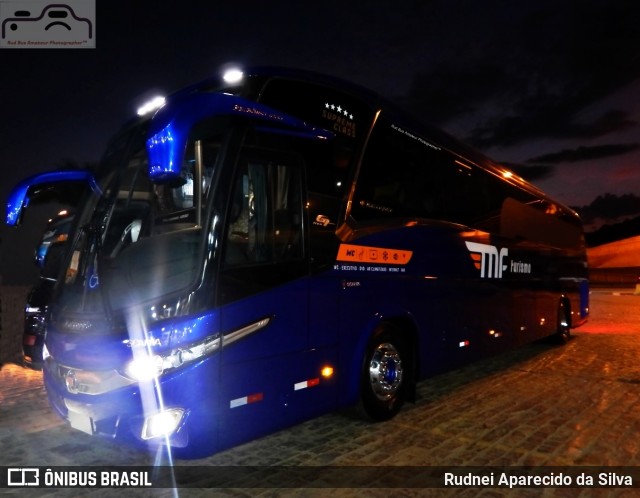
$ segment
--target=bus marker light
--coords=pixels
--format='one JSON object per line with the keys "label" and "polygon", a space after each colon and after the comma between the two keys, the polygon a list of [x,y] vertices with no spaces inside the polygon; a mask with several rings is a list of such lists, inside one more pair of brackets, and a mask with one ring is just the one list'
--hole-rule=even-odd
{"label": "bus marker light", "polygon": [[223,79],[226,83],[231,84],[235,84],[239,83],[244,79],[244,75],[241,69],[235,68],[228,68],[223,74]]}
{"label": "bus marker light", "polygon": [[333,367],[329,366],[326,366],[322,368],[321,372],[321,376],[328,379],[329,377],[330,379],[333,375],[334,371]]}
{"label": "bus marker light", "polygon": [[239,398],[234,399],[230,401],[230,408],[234,408],[257,402],[263,401],[263,393],[256,393],[250,395]]}
{"label": "bus marker light", "polygon": [[138,116],[144,116],[153,112],[157,110],[161,107],[165,105],[165,98],[161,96],[156,96],[145,103],[137,109]]}
{"label": "bus marker light", "polygon": [[315,378],[311,379],[294,384],[294,390],[298,390],[305,389],[309,387],[313,387],[319,385],[320,383],[320,379],[318,378]]}

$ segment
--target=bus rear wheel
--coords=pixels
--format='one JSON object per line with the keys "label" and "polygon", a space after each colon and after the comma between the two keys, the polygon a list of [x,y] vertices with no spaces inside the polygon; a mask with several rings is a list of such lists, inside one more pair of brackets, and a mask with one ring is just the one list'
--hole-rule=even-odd
{"label": "bus rear wheel", "polygon": [[396,415],[405,401],[408,372],[406,349],[401,336],[394,326],[385,323],[373,337],[368,346],[364,358],[361,376],[361,405],[366,415],[374,420],[381,421],[390,419]]}

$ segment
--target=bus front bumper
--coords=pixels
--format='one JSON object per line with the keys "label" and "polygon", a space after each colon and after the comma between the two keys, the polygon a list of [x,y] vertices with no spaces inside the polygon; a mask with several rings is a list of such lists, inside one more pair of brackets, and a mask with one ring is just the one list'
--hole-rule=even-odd
{"label": "bus front bumper", "polygon": [[215,451],[216,441],[214,403],[209,393],[194,393],[193,386],[202,385],[198,380],[211,367],[206,362],[188,367],[176,375],[170,375],[147,382],[136,383],[96,395],[69,392],[68,382],[55,372],[57,367],[50,362],[44,367],[44,381],[49,401],[54,410],[74,428],[88,434],[105,437],[147,447],[165,446],[183,450],[181,457],[190,458]]}

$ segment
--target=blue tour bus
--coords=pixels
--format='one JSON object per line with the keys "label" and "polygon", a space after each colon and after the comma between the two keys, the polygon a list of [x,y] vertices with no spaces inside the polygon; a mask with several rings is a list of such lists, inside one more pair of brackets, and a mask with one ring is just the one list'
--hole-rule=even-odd
{"label": "blue tour bus", "polygon": [[572,328],[586,321],[588,313],[587,263],[581,222],[575,213],[499,165],[443,133],[429,127],[363,88],[320,75],[288,69],[252,68],[231,82],[221,75],[171,95],[153,116],[136,119],[113,138],[97,171],[55,171],[28,178],[13,189],[7,205],[7,223],[17,225],[26,206],[42,193],[75,185],[86,192],[77,210],[48,314],[43,378],[51,405],[72,426],[85,432],[148,445],[167,445],[177,457],[197,458],[344,406],[360,404],[368,416],[379,421],[393,417],[405,401],[414,401],[417,381],[429,375],[551,335],[566,341]]}

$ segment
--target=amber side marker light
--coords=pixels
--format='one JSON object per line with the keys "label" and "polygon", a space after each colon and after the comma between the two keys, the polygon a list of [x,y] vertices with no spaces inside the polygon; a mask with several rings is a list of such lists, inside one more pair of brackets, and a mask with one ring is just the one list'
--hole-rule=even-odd
{"label": "amber side marker light", "polygon": [[326,379],[333,377],[334,369],[332,366],[326,366],[322,368],[321,372],[321,376]]}

